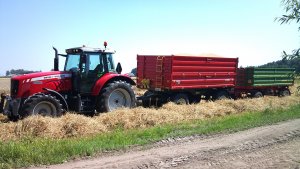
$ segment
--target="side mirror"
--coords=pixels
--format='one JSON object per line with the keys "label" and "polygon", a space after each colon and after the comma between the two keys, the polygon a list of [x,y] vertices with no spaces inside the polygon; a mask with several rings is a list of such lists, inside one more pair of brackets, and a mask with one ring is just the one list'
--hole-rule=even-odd
{"label": "side mirror", "polygon": [[116,71],[118,74],[121,74],[122,70],[122,66],[121,66],[120,62],[117,64]]}

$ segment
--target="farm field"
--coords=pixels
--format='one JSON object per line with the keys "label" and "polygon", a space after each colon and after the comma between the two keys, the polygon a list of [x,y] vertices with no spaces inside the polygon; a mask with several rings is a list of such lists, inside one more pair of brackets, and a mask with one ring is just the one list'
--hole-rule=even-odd
{"label": "farm field", "polygon": [[[52,138],[56,139],[77,137],[84,136],[91,136],[103,133],[108,133],[117,129],[120,128],[127,130],[132,129],[141,129],[166,124],[174,124],[183,122],[187,122],[195,120],[202,120],[231,115],[240,114],[248,112],[259,112],[269,110],[285,109],[291,106],[300,104],[300,100],[296,90],[299,80],[291,89],[292,96],[280,98],[280,97],[269,96],[261,98],[253,99],[225,100],[220,100],[215,102],[207,101],[202,101],[198,104],[184,105],[176,105],[172,103],[169,103],[158,109],[154,108],[147,108],[139,107],[132,109],[121,109],[108,113],[102,113],[99,115],[93,117],[89,117],[71,112],[66,113],[63,117],[56,118],[36,116],[27,118],[16,122],[8,122],[8,119],[4,115],[0,114],[0,141],[14,140],[18,140],[29,137],[38,138]],[[141,95],[146,91],[135,88],[137,95]],[[2,79],[2,84],[7,84],[9,80],[5,79]]]}
{"label": "farm field", "polygon": [[214,102],[202,102],[198,104],[186,105],[176,105],[172,103],[169,103],[158,109],[152,108],[145,108],[139,107],[132,109],[121,109],[108,113],[103,113],[97,116],[89,117],[70,112],[63,116],[58,118],[35,116],[24,119],[17,122],[11,122],[7,123],[7,118],[0,114],[0,140],[4,141],[11,140],[17,140],[28,137],[39,138],[52,138],[57,139],[74,137],[91,136],[103,133],[107,133],[120,128],[127,130],[132,129],[142,129],[164,124],[173,124],[190,121],[210,119],[216,117],[220,117],[248,112],[253,112],[269,110],[284,109],[294,105],[300,104],[299,97],[293,96],[283,98],[275,97],[268,97],[253,99],[229,100],[222,100]]}
{"label": "farm field", "polygon": [[10,78],[0,78],[0,93],[6,92],[4,93],[9,93],[10,89]]}
{"label": "farm field", "polygon": [[[132,109],[122,109],[109,113],[104,113],[94,117],[88,117],[70,112],[63,116],[58,118],[41,117],[39,116],[31,117],[15,122],[8,122],[6,118],[0,114],[0,144],[4,145],[11,142],[16,145],[20,144],[29,148],[31,143],[41,146],[51,144],[57,142],[69,142],[88,139],[92,146],[98,139],[105,140],[111,137],[109,143],[101,143],[91,150],[82,150],[89,152],[76,154],[65,157],[43,162],[43,160],[36,161],[32,161],[33,157],[30,159],[22,159],[31,157],[26,154],[23,158],[22,154],[27,152],[26,148],[15,149],[20,153],[17,157],[7,158],[9,164],[3,164],[4,168],[8,166],[14,167],[19,166],[26,166],[34,164],[48,164],[59,163],[64,160],[80,156],[85,156],[93,153],[94,151],[101,152],[107,149],[112,150],[123,148],[136,144],[141,145],[165,138],[163,133],[159,132],[173,131],[174,126],[181,126],[184,132],[176,131],[173,136],[185,136],[199,133],[191,126],[196,126],[203,122],[212,120],[217,122],[227,118],[245,116],[246,121],[251,121],[251,123],[242,122],[245,126],[236,129],[229,127],[234,131],[248,128],[250,126],[261,126],[255,122],[260,120],[260,114],[268,116],[279,110],[282,113],[277,113],[274,122],[284,120],[291,118],[299,118],[299,109],[300,101],[299,97],[296,93],[296,88],[298,84],[291,88],[292,96],[280,98],[272,96],[254,99],[226,100],[211,102],[202,101],[198,104],[186,105],[177,105],[169,103],[158,109],[152,108],[151,109],[139,107]],[[127,135],[132,131],[136,131],[141,134],[133,134],[136,139],[142,139],[133,142],[126,140]],[[269,119],[262,119],[261,125],[272,123]],[[292,106],[294,113],[289,117],[289,113],[285,114]],[[0,152],[3,157],[7,156],[5,150],[5,146]],[[213,131],[222,131],[222,127],[216,128],[212,125]],[[14,158],[20,162],[15,164],[11,163]],[[200,130],[202,130],[210,126],[204,124]],[[139,94],[143,94],[144,90],[136,90]],[[258,120],[252,117],[252,111]],[[71,151],[66,148],[65,153]],[[229,128],[225,126],[225,132]],[[13,151],[8,148],[6,151]],[[164,128],[166,125],[171,127]],[[152,131],[157,132],[153,135]],[[74,151],[78,151],[76,147]],[[25,162],[19,159],[27,161]]]}

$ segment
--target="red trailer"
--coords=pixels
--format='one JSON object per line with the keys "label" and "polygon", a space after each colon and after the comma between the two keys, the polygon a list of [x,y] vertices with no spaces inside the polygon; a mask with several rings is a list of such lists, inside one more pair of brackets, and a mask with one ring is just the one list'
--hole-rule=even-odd
{"label": "red trailer", "polygon": [[173,101],[176,103],[194,103],[199,102],[202,95],[206,98],[218,99],[228,97],[232,94],[234,94],[234,88],[236,84],[236,78],[238,62],[238,58],[207,57],[195,56],[179,56],[171,55],[167,56],[155,55],[137,55],[137,84],[139,88],[144,88],[149,90],[139,99],[143,99],[143,105],[147,106],[150,104],[159,105],[168,101]]}

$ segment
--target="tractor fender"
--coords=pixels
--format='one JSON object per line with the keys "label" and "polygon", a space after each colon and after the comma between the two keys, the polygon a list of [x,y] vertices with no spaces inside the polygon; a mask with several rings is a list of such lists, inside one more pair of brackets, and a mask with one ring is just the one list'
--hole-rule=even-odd
{"label": "tractor fender", "polygon": [[94,96],[98,96],[103,87],[104,87],[108,84],[114,81],[124,81],[132,85],[136,85],[136,83],[129,77],[125,75],[117,74],[113,73],[109,73],[102,76],[102,77],[97,80],[92,90],[92,95]]}
{"label": "tractor fender", "polygon": [[54,96],[61,101],[63,106],[65,109],[65,111],[68,111],[69,110],[68,105],[64,97],[59,93],[57,91],[46,88],[44,88],[42,89],[48,92]]}

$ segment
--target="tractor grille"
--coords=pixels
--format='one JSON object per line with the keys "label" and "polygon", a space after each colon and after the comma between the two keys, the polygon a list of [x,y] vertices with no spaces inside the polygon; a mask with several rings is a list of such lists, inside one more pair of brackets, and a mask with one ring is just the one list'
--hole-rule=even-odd
{"label": "tractor grille", "polygon": [[11,95],[12,97],[17,95],[18,94],[19,82],[18,80],[11,80]]}

